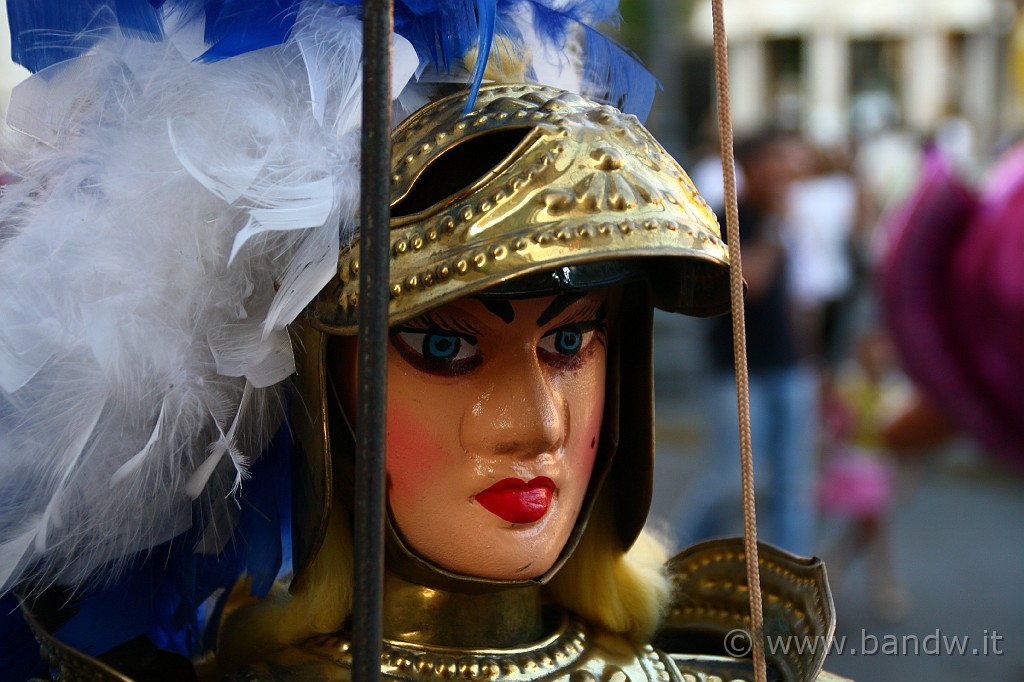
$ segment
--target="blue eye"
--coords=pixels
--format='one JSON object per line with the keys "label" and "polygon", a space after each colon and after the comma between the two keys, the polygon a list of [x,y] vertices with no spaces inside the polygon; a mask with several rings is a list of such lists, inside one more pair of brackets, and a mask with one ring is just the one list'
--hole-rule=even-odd
{"label": "blue eye", "polygon": [[424,358],[431,361],[440,362],[449,361],[457,357],[461,348],[462,342],[460,337],[452,335],[445,335],[429,333],[423,335],[422,352]]}
{"label": "blue eye", "polygon": [[588,329],[586,325],[576,324],[571,324],[553,330],[542,337],[538,345],[539,351],[550,356],[568,358],[577,356],[589,345],[595,334],[595,329]]}
{"label": "blue eye", "polygon": [[569,355],[574,355],[579,352],[582,346],[583,334],[578,328],[570,328],[557,331],[554,336],[554,347],[557,352]]}
{"label": "blue eye", "polygon": [[433,374],[453,376],[466,373],[479,365],[481,360],[475,338],[441,329],[401,329],[394,332],[391,336],[392,343],[406,361],[418,369]]}

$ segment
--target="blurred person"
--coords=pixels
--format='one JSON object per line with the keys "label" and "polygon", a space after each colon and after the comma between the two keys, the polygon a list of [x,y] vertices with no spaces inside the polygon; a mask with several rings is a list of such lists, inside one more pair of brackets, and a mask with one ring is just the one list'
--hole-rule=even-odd
{"label": "blurred person", "polygon": [[811,352],[822,358],[826,366],[833,366],[841,358],[840,318],[854,284],[854,267],[851,241],[858,230],[862,214],[861,190],[858,181],[849,170],[850,159],[843,149],[819,149],[807,144],[803,156],[805,174],[794,182],[789,192],[787,207],[789,232],[786,241],[792,266],[788,269],[793,297]]}
{"label": "blurred person", "polygon": [[[788,257],[784,242],[787,194],[799,172],[803,140],[795,133],[769,128],[736,145],[736,160],[746,182],[739,198],[739,222],[746,284],[746,320],[752,442],[758,481],[759,537],[798,554],[809,554],[814,530],[812,495],[813,448],[817,408],[816,378],[802,348],[792,314],[789,286]],[[725,317],[710,321],[710,358],[713,374],[705,404],[709,439],[706,469],[674,512],[674,526],[681,545],[706,538],[740,533],[743,521],[735,512],[739,496],[739,448],[731,318]]]}
{"label": "blurred person", "polygon": [[896,127],[890,127],[875,132],[858,140],[853,161],[853,171],[868,197],[869,212],[864,225],[874,227],[880,217],[905,200],[913,191],[921,175],[923,159],[922,142],[918,135],[908,130]]}
{"label": "blurred person", "polygon": [[845,363],[834,380],[824,382],[822,403],[824,458],[818,492],[820,510],[840,521],[841,528],[835,541],[825,553],[831,576],[839,580],[853,559],[862,556],[866,564],[871,602],[879,616],[890,621],[902,620],[908,610],[908,597],[896,573],[890,531],[897,468],[883,436],[888,421],[907,399],[908,384],[899,371],[892,342],[883,328],[875,327],[863,332],[856,342],[853,357]]}
{"label": "blurred person", "polygon": [[[689,174],[692,181],[699,192],[711,206],[724,206],[725,201],[724,186],[724,178],[720,145],[717,128],[710,118],[705,118],[700,127],[702,131],[701,140],[693,154],[693,160],[689,168]],[[741,168],[735,168],[735,177],[737,192],[742,193],[744,180]]]}

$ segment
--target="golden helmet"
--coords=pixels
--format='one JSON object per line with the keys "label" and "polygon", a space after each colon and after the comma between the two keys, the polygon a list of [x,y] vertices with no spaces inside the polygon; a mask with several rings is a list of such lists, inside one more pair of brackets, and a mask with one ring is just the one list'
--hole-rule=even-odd
{"label": "golden helmet", "polygon": [[[490,295],[521,296],[622,285],[627,287],[610,349],[601,448],[581,520],[551,575],[569,555],[582,534],[604,478],[614,476],[625,503],[614,504],[616,529],[624,547],[630,546],[644,525],[650,501],[653,469],[653,388],[651,366],[651,323],[653,307],[702,317],[728,311],[728,255],[715,216],[684,171],[635,117],[575,94],[537,85],[495,85],[482,87],[471,111],[464,113],[467,93],[436,100],[407,118],[393,134],[388,323],[394,326],[461,297]],[[329,336],[357,333],[359,240],[340,251],[337,274],[314,302],[296,333],[300,334],[299,393],[304,397],[293,420],[299,443],[293,538],[297,577],[321,544],[334,488],[349,489],[351,435],[330,390],[326,352]],[[398,534],[390,530],[389,543],[420,569],[435,570],[406,550]]]}

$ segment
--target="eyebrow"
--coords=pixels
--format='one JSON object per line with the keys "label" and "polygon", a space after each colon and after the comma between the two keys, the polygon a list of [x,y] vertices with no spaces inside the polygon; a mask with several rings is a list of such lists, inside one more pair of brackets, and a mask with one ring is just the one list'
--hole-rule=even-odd
{"label": "eyebrow", "polygon": [[543,326],[555,318],[571,305],[585,296],[585,294],[577,293],[571,294],[563,294],[556,297],[542,313],[538,318],[536,322],[537,326]]}
{"label": "eyebrow", "polygon": [[430,311],[410,321],[398,329],[417,330],[435,328],[452,331],[461,332],[471,336],[478,336],[482,334],[469,320],[461,318],[457,315],[439,313],[435,311]]}
{"label": "eyebrow", "polygon": [[487,310],[498,317],[507,324],[511,324],[515,318],[515,312],[513,306],[506,300],[491,300],[483,299],[481,302]]}

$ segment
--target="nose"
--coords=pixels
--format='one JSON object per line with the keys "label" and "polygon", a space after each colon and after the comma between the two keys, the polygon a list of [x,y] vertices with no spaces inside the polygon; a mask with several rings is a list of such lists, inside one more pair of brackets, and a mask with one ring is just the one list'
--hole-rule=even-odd
{"label": "nose", "polygon": [[467,452],[525,457],[532,457],[557,450],[564,443],[569,426],[566,402],[558,387],[549,377],[534,355],[528,361],[507,363],[491,378],[463,416],[461,427],[462,443]]}

